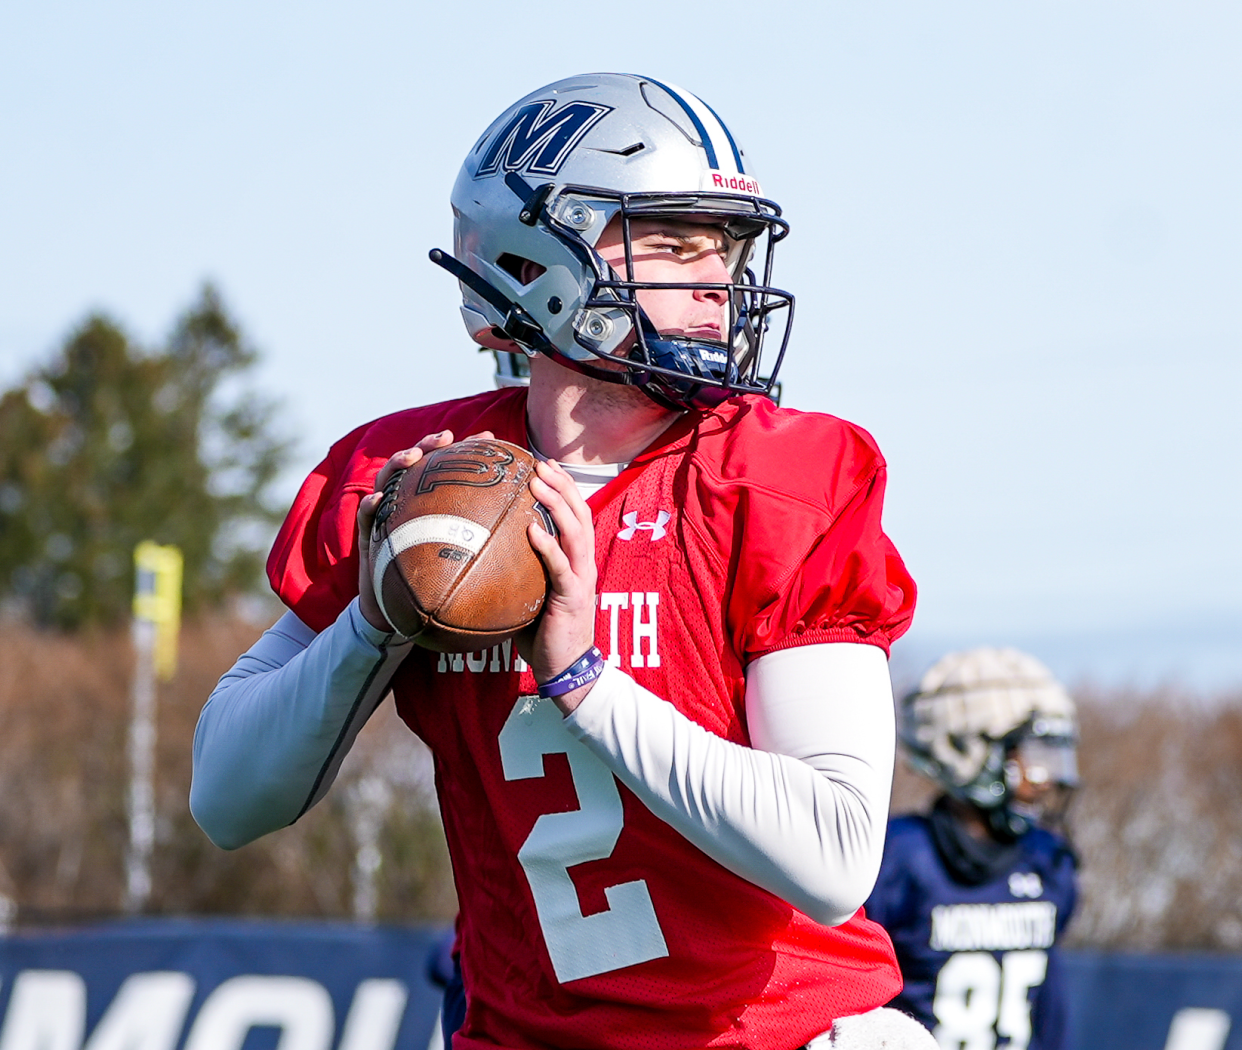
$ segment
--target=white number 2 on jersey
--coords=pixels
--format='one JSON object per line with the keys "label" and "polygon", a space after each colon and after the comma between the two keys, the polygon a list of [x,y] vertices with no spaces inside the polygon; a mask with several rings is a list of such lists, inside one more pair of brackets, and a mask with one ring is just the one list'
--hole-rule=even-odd
{"label": "white number 2 on jersey", "polygon": [[1031,1036],[1031,1010],[1029,990],[1043,983],[1046,974],[1047,956],[1043,950],[1019,950],[1003,953],[1000,963],[989,952],[959,952],[951,956],[942,968],[937,980],[933,1009],[937,1022],[934,1034],[942,1050],[995,1050],[998,1035],[1009,1039],[1008,1050],[1026,1050]]}
{"label": "white number 2 on jersey", "polygon": [[576,889],[567,871],[571,866],[610,857],[623,827],[622,803],[612,772],[564,728],[562,715],[552,701],[533,697],[519,697],[498,738],[505,779],[510,780],[544,777],[543,755],[565,753],[581,808],[575,811],[540,815],[517,855],[531,890],[544,939],[558,980],[564,983],[669,955],[645,881],[637,880],[605,888],[608,910],[584,917]]}

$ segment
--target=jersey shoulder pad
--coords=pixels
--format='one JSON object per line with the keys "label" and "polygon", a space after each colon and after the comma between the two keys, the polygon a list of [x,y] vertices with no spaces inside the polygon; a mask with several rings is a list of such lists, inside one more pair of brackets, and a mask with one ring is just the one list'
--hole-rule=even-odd
{"label": "jersey shoulder pad", "polygon": [[831,415],[776,407],[767,398],[750,397],[730,400],[701,425],[694,449],[695,458],[726,482],[736,482],[812,503],[825,503],[831,512],[848,500],[860,486],[886,466],[872,435],[850,422]]}

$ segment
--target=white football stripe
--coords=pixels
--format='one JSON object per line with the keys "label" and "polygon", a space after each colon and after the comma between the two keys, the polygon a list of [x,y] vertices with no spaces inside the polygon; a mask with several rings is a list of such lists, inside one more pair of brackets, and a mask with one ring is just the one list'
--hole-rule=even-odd
{"label": "white football stripe", "polygon": [[394,530],[385,541],[374,560],[373,587],[382,612],[387,620],[391,620],[383,606],[382,585],[384,574],[391,562],[402,552],[414,546],[425,543],[446,544],[462,548],[477,555],[490,536],[490,531],[477,523],[455,515],[433,514],[411,519]]}
{"label": "white football stripe", "polygon": [[373,577],[372,581],[375,598],[383,616],[391,625],[391,619],[384,605],[382,582],[384,574],[393,557],[389,542],[386,540],[375,557],[373,567]]}
{"label": "white football stripe", "polygon": [[489,530],[475,522],[459,516],[443,514],[434,514],[418,517],[406,522],[393,531],[386,542],[391,547],[394,557],[413,546],[425,543],[449,544],[464,548],[472,554],[478,554],[490,536]]}

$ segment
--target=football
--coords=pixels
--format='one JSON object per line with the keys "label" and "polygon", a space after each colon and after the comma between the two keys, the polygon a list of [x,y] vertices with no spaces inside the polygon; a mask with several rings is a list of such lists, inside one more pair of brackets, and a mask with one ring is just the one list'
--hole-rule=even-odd
{"label": "football", "polygon": [[397,472],[387,482],[373,525],[370,549],[371,578],[382,612],[395,629],[425,648],[446,652],[471,652],[497,644],[533,622],[541,610],[548,586],[542,560],[530,545],[526,529],[533,521],[554,534],[551,516],[534,498],[528,485],[536,464],[531,454],[518,446],[497,439],[469,439],[431,451],[409,469]]}

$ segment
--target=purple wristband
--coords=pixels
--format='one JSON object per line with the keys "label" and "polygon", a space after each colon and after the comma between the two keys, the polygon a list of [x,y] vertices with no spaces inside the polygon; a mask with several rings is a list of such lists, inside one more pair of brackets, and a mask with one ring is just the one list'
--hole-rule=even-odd
{"label": "purple wristband", "polygon": [[554,698],[595,680],[602,674],[606,663],[598,647],[592,646],[585,654],[557,676],[538,686],[538,693],[541,698]]}

